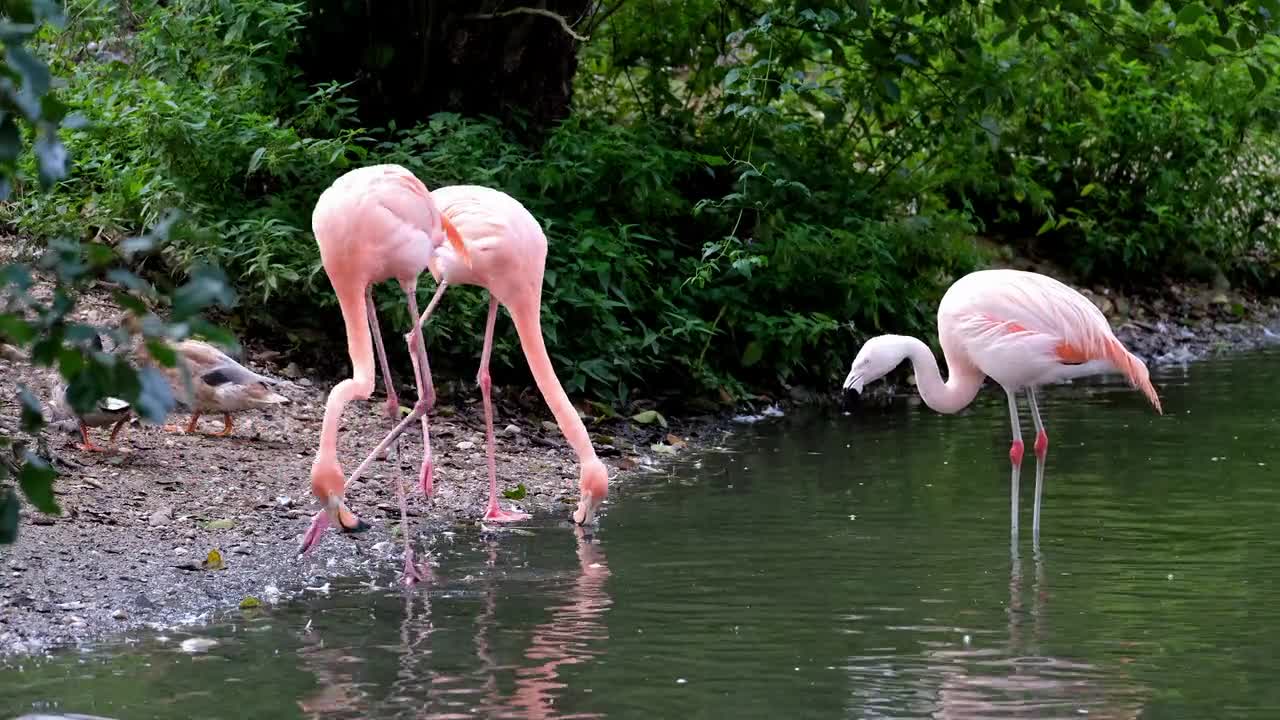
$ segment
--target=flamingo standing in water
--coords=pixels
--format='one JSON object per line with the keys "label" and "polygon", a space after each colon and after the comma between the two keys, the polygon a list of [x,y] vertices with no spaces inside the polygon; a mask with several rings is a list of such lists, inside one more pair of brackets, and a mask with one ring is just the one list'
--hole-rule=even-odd
{"label": "flamingo standing in water", "polygon": [[1017,538],[1019,477],[1024,450],[1015,393],[1025,388],[1036,432],[1035,451],[1037,462],[1032,536],[1038,540],[1044,466],[1049,441],[1038,408],[1034,388],[1047,383],[1110,372],[1121,373],[1148,398],[1159,414],[1163,411],[1144,362],[1128,351],[1113,333],[1104,315],[1093,303],[1069,286],[1042,274],[1006,269],[976,271],[957,280],[942,298],[938,310],[938,335],[951,376],[944,382],[932,352],[923,342],[910,336],[884,335],[870,339],[858,352],[843,387],[860,393],[865,385],[886,375],[907,358],[912,362],[921,399],[933,410],[950,415],[970,404],[988,375],[1005,389],[1012,425],[1011,534]]}
{"label": "flamingo standing in water", "polygon": [[[437,291],[413,329],[418,333],[450,284],[472,284],[488,289],[490,300],[477,382],[481,390],[486,427],[487,464],[490,484],[488,508],[483,519],[493,522],[509,522],[528,518],[526,514],[501,509],[497,499],[495,447],[489,366],[499,302],[506,307],[512,318],[534,380],[564,436],[577,455],[580,466],[580,501],[572,517],[580,525],[590,524],[607,494],[607,470],[593,449],[586,427],[560,384],[548,356],[540,326],[541,294],[547,249],[546,237],[536,219],[515,199],[496,189],[470,185],[441,187],[430,194],[449,226],[456,229],[458,241],[434,248],[429,267],[438,284]],[[407,423],[400,423],[352,474],[352,480],[359,476],[377,455],[403,432]],[[423,492],[429,496],[433,489],[428,475],[423,474]],[[420,362],[425,366],[425,352]]]}
{"label": "flamingo standing in water", "polygon": [[[345,405],[352,399],[369,399],[374,387],[373,339],[376,343],[388,396],[388,413],[393,420],[399,412],[373,307],[371,285],[393,277],[400,283],[412,318],[417,319],[416,282],[436,251],[448,242],[456,249],[451,256],[459,267],[468,268],[470,260],[456,230],[438,209],[426,187],[410,172],[399,165],[383,164],[356,169],[342,175],[322,193],[313,212],[312,222],[324,269],[337,295],[344,321],[353,376],[337,384],[328,395],[317,455],[311,470],[312,492],[325,507],[314,519],[303,540],[301,552],[309,550],[330,523],[347,533],[365,530],[369,527],[346,508],[342,500],[346,484],[337,456],[337,429]],[[426,413],[434,399],[420,325],[416,322],[406,337],[415,370],[418,398],[411,413],[395,427],[394,438],[413,422],[421,421],[425,445],[420,477],[429,483],[431,465]],[[405,543],[405,580],[412,583],[421,577],[413,563],[403,486],[395,479]],[[390,442],[383,442],[373,453],[380,454]]]}

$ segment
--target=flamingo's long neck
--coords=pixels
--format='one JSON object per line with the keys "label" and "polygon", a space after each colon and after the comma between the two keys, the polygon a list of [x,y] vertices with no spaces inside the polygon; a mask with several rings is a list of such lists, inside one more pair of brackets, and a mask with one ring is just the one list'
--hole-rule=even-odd
{"label": "flamingo's long neck", "polygon": [[331,390],[326,403],[316,461],[336,461],[338,428],[345,405],[357,396],[369,397],[374,387],[374,359],[371,332],[368,322],[365,296],[363,291],[340,293],[339,299],[342,306],[349,354],[353,364],[353,377],[342,381]]}
{"label": "flamingo's long neck", "polygon": [[912,363],[915,373],[917,387],[923,401],[935,411],[946,414],[957,412],[971,403],[982,386],[984,375],[953,363],[950,369],[950,377],[944,382],[936,359],[929,347],[917,338],[905,337],[906,356]]}
{"label": "flamingo's long neck", "polygon": [[524,352],[535,381],[562,433],[577,455],[580,465],[598,459],[584,424],[570,401],[552,367],[544,342],[540,324],[540,304],[537,299],[524,308],[507,308],[511,314]]}

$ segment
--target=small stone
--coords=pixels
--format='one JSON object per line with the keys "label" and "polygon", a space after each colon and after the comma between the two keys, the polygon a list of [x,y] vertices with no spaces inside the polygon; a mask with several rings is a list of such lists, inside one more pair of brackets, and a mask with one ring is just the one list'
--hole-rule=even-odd
{"label": "small stone", "polygon": [[165,525],[172,519],[172,509],[166,506],[159,509],[151,514],[148,521],[150,525],[154,526]]}
{"label": "small stone", "polygon": [[6,343],[0,343],[0,355],[12,362],[20,362],[25,361],[26,357],[22,350],[13,345]]}
{"label": "small stone", "polygon": [[462,441],[457,444],[456,449],[465,451],[474,449],[475,443],[471,441]]}
{"label": "small stone", "polygon": [[112,614],[111,618],[118,620],[124,620],[128,618],[127,612],[123,609],[116,609]]}
{"label": "small stone", "polygon": [[58,609],[66,611],[77,610],[84,608],[85,606],[84,602],[74,601],[72,602],[62,603],[58,605]]}
{"label": "small stone", "polygon": [[288,496],[281,495],[276,497],[275,500],[277,506],[286,508],[292,506],[294,502],[292,498]]}
{"label": "small stone", "polygon": [[282,369],[282,374],[292,379],[299,379],[303,374],[296,362],[290,362]]}
{"label": "small stone", "polygon": [[217,641],[205,638],[188,638],[180,644],[181,651],[192,653],[204,652],[217,645]]}
{"label": "small stone", "polygon": [[500,437],[512,437],[517,435],[522,431],[519,427],[513,424],[509,424],[496,434]]}

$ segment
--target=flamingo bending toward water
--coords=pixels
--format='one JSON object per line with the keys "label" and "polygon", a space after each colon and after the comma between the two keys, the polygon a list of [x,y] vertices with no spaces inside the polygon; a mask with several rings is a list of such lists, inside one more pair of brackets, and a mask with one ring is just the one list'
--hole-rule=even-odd
{"label": "flamingo bending toward water", "polygon": [[[319,197],[311,219],[323,266],[337,296],[343,317],[354,376],[337,384],[328,395],[317,455],[311,470],[312,492],[325,507],[316,515],[302,542],[301,551],[308,551],[331,522],[344,532],[359,532],[369,527],[346,508],[342,500],[346,484],[337,456],[337,429],[344,407],[352,399],[368,399],[374,388],[374,339],[383,365],[388,413],[394,421],[399,407],[391,383],[372,299],[371,284],[393,278],[400,282],[412,318],[417,318],[416,281],[438,249],[448,242],[456,249],[450,257],[463,269],[471,262],[456,230],[436,206],[427,188],[407,168],[387,163],[352,170],[337,178]],[[396,426],[395,438],[411,423],[421,421],[425,451],[420,475],[429,483],[431,464],[426,413],[434,399],[420,325],[416,322],[406,337],[414,366],[418,397],[411,413]],[[403,486],[395,479],[405,543],[405,580],[409,583],[421,578],[413,562]],[[373,453],[380,453],[390,442],[384,442]]]}
{"label": "flamingo bending toward water", "polygon": [[1012,427],[1011,534],[1017,537],[1019,477],[1024,449],[1015,393],[1025,388],[1036,432],[1035,451],[1037,462],[1032,537],[1038,538],[1044,467],[1049,442],[1034,394],[1037,386],[1067,379],[1118,371],[1146,396],[1159,414],[1163,411],[1144,362],[1128,351],[1114,335],[1103,313],[1083,295],[1057,280],[1038,273],[1006,269],[976,271],[957,280],[944,295],[938,307],[938,335],[951,376],[944,382],[933,354],[922,341],[909,336],[885,335],[870,339],[859,351],[842,386],[860,393],[865,385],[886,375],[907,358],[912,361],[921,398],[933,410],[951,415],[971,403],[987,375],[1003,387],[1007,395]]}
{"label": "flamingo bending toward water", "polygon": [[[502,510],[497,499],[495,447],[489,366],[499,302],[508,309],[534,379],[565,438],[576,453],[580,466],[580,501],[572,517],[580,525],[590,524],[607,494],[608,472],[594,451],[587,430],[557,378],[546,349],[540,325],[541,294],[548,241],[537,221],[517,200],[502,192],[488,187],[464,185],[441,187],[431,193],[434,205],[442,212],[448,227],[456,228],[457,241],[434,248],[429,268],[438,283],[437,291],[413,329],[417,334],[449,285],[469,284],[487,288],[490,299],[477,382],[481,390],[486,427],[487,462],[490,485],[488,507],[484,519],[493,522],[509,522],[528,518],[527,514]],[[407,423],[400,423],[351,475],[354,481],[374,458],[405,430]],[[423,473],[423,493],[432,494],[430,477]],[[414,362],[426,366],[425,353]]]}

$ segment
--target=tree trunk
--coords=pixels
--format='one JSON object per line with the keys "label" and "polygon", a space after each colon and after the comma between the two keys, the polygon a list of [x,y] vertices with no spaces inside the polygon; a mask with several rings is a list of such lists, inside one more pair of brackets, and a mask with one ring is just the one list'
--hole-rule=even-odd
{"label": "tree trunk", "polygon": [[584,27],[595,4],[589,0],[308,0],[311,11],[299,52],[299,62],[308,83],[355,81],[349,91],[359,102],[358,117],[363,127],[380,128],[392,121],[402,129],[426,120],[433,112],[450,111],[469,116],[494,116],[524,141],[534,141],[556,122],[569,115],[579,42],[553,17],[520,11],[505,15],[500,14],[519,8],[546,10],[564,18],[570,26]]}

